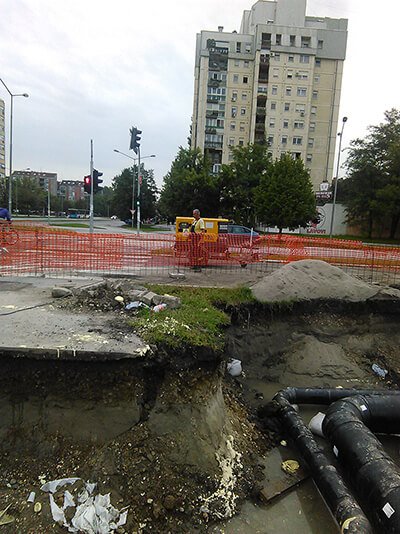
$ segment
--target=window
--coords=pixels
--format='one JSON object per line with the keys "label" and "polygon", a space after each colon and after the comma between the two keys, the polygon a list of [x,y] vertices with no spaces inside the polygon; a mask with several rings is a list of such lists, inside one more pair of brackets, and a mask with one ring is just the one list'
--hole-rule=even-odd
{"label": "window", "polygon": [[236,92],[238,91],[233,91],[232,94],[232,100],[233,102],[237,100],[238,93]]}
{"label": "window", "polygon": [[290,111],[290,103],[286,103],[288,102],[284,103],[284,111]]}
{"label": "window", "polygon": [[280,60],[280,53],[274,53],[274,60],[279,62]]}
{"label": "window", "polygon": [[237,109],[236,107],[232,107],[231,112],[231,117],[235,118],[237,114]]}
{"label": "window", "polygon": [[271,146],[272,145],[274,141],[274,137],[273,136],[269,136],[267,140],[269,146]]}
{"label": "window", "polygon": [[314,78],[314,83],[318,84],[320,81],[320,75],[315,75]]}
{"label": "window", "polygon": [[245,45],[245,49],[246,53],[251,53],[251,43],[246,43]]}
{"label": "window", "polygon": [[303,129],[304,127],[304,122],[300,121],[294,121],[294,129]]}
{"label": "window", "polygon": [[239,67],[240,65],[240,60],[236,59],[234,61],[234,66]]}
{"label": "window", "polygon": [[278,91],[278,90],[277,86],[272,86],[272,95],[277,95]]}
{"label": "window", "polygon": [[231,122],[230,125],[230,130],[234,131],[236,129],[236,125],[235,122]]}
{"label": "window", "polygon": [[310,122],[309,125],[309,130],[310,132],[314,132],[315,130],[316,123],[314,122]]}
{"label": "window", "polygon": [[233,161],[234,157],[232,153],[230,152],[228,156],[228,161]]}
{"label": "window", "polygon": [[304,48],[309,48],[311,45],[311,38],[307,36],[302,36],[301,39],[301,47]]}
{"label": "window", "polygon": [[233,83],[238,83],[239,79],[239,75],[238,74],[234,74],[233,77]]}
{"label": "window", "polygon": [[313,90],[312,95],[312,97],[314,100],[318,98],[318,92],[317,90]]}
{"label": "window", "polygon": [[242,100],[247,100],[248,95],[246,94],[248,93],[242,92]]}
{"label": "window", "polygon": [[287,145],[287,144],[288,137],[287,136],[283,136],[282,135],[281,140],[282,145]]}
{"label": "window", "polygon": [[280,34],[276,34],[276,45],[281,45],[282,43],[282,35]]}
{"label": "window", "polygon": [[312,154],[307,154],[306,159],[307,162],[310,163],[311,163],[313,158]]}
{"label": "window", "polygon": [[240,128],[239,128],[241,132],[245,131],[245,124],[244,122],[240,122]]}
{"label": "window", "polygon": [[219,110],[221,111],[225,111],[225,104],[219,104],[218,107]]}
{"label": "window", "polygon": [[279,70],[278,68],[274,68],[273,71],[273,76],[274,78],[278,78],[279,76]]}
{"label": "window", "polygon": [[287,77],[288,79],[292,79],[293,77],[293,71],[291,70],[289,71],[287,71]]}
{"label": "window", "polygon": [[239,53],[241,52],[241,42],[237,42],[236,45],[236,52]]}
{"label": "window", "polygon": [[300,71],[296,73],[296,77],[299,79],[303,79],[304,80],[308,79],[308,73],[305,71]]}
{"label": "window", "polygon": [[276,110],[276,102],[271,102],[271,110]]}
{"label": "window", "polygon": [[319,58],[315,58],[315,66],[317,67],[321,67],[321,59]]}
{"label": "window", "polygon": [[300,63],[309,63],[310,57],[309,55],[300,55],[299,59]]}
{"label": "window", "polygon": [[241,115],[245,115],[246,113],[246,108],[241,108]]}
{"label": "window", "polygon": [[288,57],[288,61],[290,62],[294,62],[294,56],[293,55],[289,55]]}
{"label": "window", "polygon": [[243,84],[247,84],[248,82],[248,78],[249,77],[245,76],[243,78]]}
{"label": "window", "polygon": [[238,142],[239,146],[243,146],[244,144],[244,138],[239,138],[239,144]]}
{"label": "window", "polygon": [[304,113],[305,111],[305,105],[303,104],[297,104],[296,102],[296,106],[295,108],[296,112]]}
{"label": "window", "polygon": [[313,138],[309,138],[308,141],[308,146],[309,148],[313,148],[314,146],[314,140]]}
{"label": "window", "polygon": [[294,35],[290,35],[290,46],[294,46],[292,47],[296,46],[296,36]]}
{"label": "window", "polygon": [[286,96],[291,96],[292,92],[292,88],[289,86],[290,87],[286,87],[285,92]]}
{"label": "window", "polygon": [[283,123],[283,128],[286,129],[289,127],[289,122],[288,120],[284,120]]}
{"label": "window", "polygon": [[318,44],[317,45],[318,49],[322,49],[323,47],[323,40],[318,40]]}
{"label": "window", "polygon": [[249,61],[248,60],[244,60],[244,68],[249,68]]}
{"label": "window", "polygon": [[234,146],[234,138],[229,138],[229,139],[228,145],[230,146]]}
{"label": "window", "polygon": [[275,118],[271,117],[269,120],[269,127],[274,128],[275,126]]}
{"label": "window", "polygon": [[298,87],[297,90],[297,96],[300,96],[305,97],[307,94],[307,88],[303,87]]}
{"label": "window", "polygon": [[311,109],[311,114],[315,115],[317,112],[317,108],[316,106],[312,106]]}
{"label": "window", "polygon": [[302,145],[302,137],[293,137],[293,145]]}

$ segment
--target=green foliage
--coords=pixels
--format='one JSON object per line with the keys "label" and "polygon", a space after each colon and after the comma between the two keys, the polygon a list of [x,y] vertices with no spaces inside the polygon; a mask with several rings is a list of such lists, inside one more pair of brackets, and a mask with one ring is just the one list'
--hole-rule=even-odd
{"label": "green foliage", "polygon": [[[136,210],[137,194],[138,190],[137,185],[138,166],[136,165],[124,169],[121,174],[115,177],[112,184],[113,192],[111,206],[111,211],[122,220],[131,219],[132,197],[134,188],[134,201]],[[154,179],[153,170],[145,170],[141,164],[142,183],[140,187],[140,196],[141,220],[153,217],[156,213],[157,188]]]}
{"label": "green foliage", "polygon": [[367,233],[368,237],[372,236],[373,230],[383,225],[389,226],[389,238],[394,239],[400,219],[400,111],[393,109],[384,113],[385,121],[377,126],[370,126],[368,135],[363,139],[357,139],[352,142],[346,165],[348,169],[349,177],[345,180],[344,197],[349,222],[360,225]]}
{"label": "green foliage", "polygon": [[204,217],[211,217],[219,215],[219,191],[218,178],[209,174],[209,164],[206,157],[205,159],[200,150],[180,147],[177,155],[171,166],[169,173],[165,176],[158,205],[159,210],[161,214],[169,219],[173,219],[177,216],[189,216],[195,208],[199,209],[201,213]]}
{"label": "green foliage", "polygon": [[220,187],[221,207],[220,211],[222,216],[233,219],[237,223],[251,227],[255,226],[256,215],[254,205],[255,192],[262,178],[268,173],[271,163],[267,151],[267,146],[259,144],[249,144],[251,145],[235,147],[232,149],[233,159],[231,165],[223,165],[220,175]]}
{"label": "green foliage", "polygon": [[206,347],[217,351],[222,350],[224,345],[224,338],[222,334],[222,329],[230,324],[230,316],[222,309],[227,306],[240,304],[254,301],[249,288],[224,289],[150,285],[149,289],[160,294],[168,294],[178,296],[183,304],[180,308],[156,313],[146,310],[138,317],[133,320],[131,324],[148,343],[155,344],[162,344],[171,348],[178,349],[184,346]]}
{"label": "green foliage", "polygon": [[269,226],[277,226],[282,232],[282,228],[294,229],[300,226],[304,226],[316,216],[316,208],[315,197],[309,175],[301,159],[293,159],[287,155],[283,156],[270,165],[268,174],[262,175],[259,186],[255,190],[255,205],[259,220]]}
{"label": "green foliage", "polygon": [[29,213],[33,211],[42,212],[44,209],[47,213],[47,192],[41,187],[39,185],[37,181],[28,177],[24,177],[20,178],[13,178],[13,203],[18,202],[18,209],[20,213]]}
{"label": "green foliage", "polygon": [[105,217],[109,217],[115,213],[111,213],[112,204],[113,198],[113,188],[105,186],[99,191],[95,194],[93,199],[94,205],[94,212],[96,215],[100,215]]}

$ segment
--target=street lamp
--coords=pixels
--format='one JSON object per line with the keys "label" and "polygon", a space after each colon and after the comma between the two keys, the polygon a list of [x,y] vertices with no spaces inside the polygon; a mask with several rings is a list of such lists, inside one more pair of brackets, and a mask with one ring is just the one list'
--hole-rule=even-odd
{"label": "street lamp", "polygon": [[[132,183],[132,210],[131,208],[132,216],[131,220],[132,222],[132,228],[133,230],[134,222],[134,213],[135,209],[134,204],[135,179],[135,175],[133,172]],[[138,159],[118,150],[119,149],[114,149],[114,152],[121,154],[130,159],[134,160],[135,164]],[[153,153],[152,155],[146,156],[141,156],[141,159],[157,157]],[[138,167],[138,180],[139,182],[140,174],[140,170]],[[139,183],[138,185],[138,195],[139,193]],[[137,229],[138,231],[139,234],[139,225]]]}
{"label": "street lamp", "polygon": [[337,134],[340,138],[339,143],[339,147],[337,160],[336,179],[335,178],[334,194],[332,208],[331,220],[330,227],[330,240],[332,237],[335,211],[337,191],[337,187],[339,174],[340,164],[341,149],[342,141],[344,126],[348,119],[345,115],[342,119],[342,126],[341,131]]}
{"label": "street lamp", "polygon": [[12,181],[11,183],[12,177],[12,157],[13,135],[13,98],[16,97],[21,96],[26,98],[30,96],[26,93],[18,94],[13,94],[9,89],[3,80],[0,78],[1,83],[3,84],[10,96],[11,101],[10,110],[10,131],[9,138],[10,136],[9,147],[9,170],[8,207],[10,214],[12,213]]}

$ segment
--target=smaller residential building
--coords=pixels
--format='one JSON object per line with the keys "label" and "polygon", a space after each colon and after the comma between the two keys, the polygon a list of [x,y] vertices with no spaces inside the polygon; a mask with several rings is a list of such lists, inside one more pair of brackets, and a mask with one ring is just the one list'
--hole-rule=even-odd
{"label": "smaller residential building", "polygon": [[77,201],[81,200],[85,198],[84,191],[84,185],[83,181],[69,180],[64,180],[58,183],[58,194],[63,197],[65,201]]}
{"label": "smaller residential building", "polygon": [[53,196],[57,196],[58,190],[57,173],[53,173],[37,171],[27,170],[23,170],[21,171],[13,171],[12,176],[14,178],[18,178],[22,179],[24,178],[28,178],[35,181],[40,187],[47,191],[48,186],[50,189],[50,194]]}

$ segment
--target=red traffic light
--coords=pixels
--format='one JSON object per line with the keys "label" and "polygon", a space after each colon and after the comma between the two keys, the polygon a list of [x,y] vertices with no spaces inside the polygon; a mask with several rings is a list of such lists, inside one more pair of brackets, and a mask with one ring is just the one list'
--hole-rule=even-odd
{"label": "red traffic light", "polygon": [[91,193],[91,176],[89,175],[84,177],[84,191],[89,194]]}

